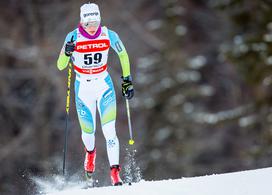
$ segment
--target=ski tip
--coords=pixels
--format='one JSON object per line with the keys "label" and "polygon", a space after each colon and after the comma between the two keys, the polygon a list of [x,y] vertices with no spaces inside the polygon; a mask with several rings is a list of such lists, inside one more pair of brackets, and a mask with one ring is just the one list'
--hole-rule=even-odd
{"label": "ski tip", "polygon": [[93,174],[94,173],[90,172],[85,171],[85,175],[86,179],[92,179]]}

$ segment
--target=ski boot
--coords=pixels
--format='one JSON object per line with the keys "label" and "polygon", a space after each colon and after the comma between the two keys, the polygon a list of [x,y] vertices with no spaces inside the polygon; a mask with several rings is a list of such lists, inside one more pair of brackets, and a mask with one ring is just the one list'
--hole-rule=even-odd
{"label": "ski boot", "polygon": [[95,169],[95,165],[96,153],[96,149],[95,147],[93,151],[88,151],[85,149],[86,152],[84,164],[85,175],[87,179],[88,180],[92,180],[92,175]]}
{"label": "ski boot", "polygon": [[110,167],[111,171],[111,174],[110,172],[111,176],[111,179],[112,185],[117,186],[122,185],[123,183],[119,175],[119,173],[121,169],[119,165],[114,165]]}

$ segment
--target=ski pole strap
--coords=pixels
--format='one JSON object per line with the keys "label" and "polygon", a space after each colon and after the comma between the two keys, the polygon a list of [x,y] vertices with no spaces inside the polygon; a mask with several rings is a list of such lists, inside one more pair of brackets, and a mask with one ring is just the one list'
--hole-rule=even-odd
{"label": "ski pole strap", "polygon": [[67,78],[68,76],[67,81],[67,90],[66,105],[66,113],[69,114],[70,104],[70,90],[71,82],[72,68],[72,64],[69,60],[68,68],[68,72],[67,76],[68,74]]}

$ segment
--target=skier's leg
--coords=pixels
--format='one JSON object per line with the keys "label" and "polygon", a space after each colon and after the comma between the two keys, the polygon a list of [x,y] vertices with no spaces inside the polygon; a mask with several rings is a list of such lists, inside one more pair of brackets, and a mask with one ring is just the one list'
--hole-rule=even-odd
{"label": "skier's leg", "polygon": [[119,141],[116,135],[115,126],[115,120],[112,121],[107,123],[102,126],[103,130],[103,133],[106,139],[107,145],[107,152],[110,164],[110,172],[112,185],[122,185],[122,181],[119,174],[120,170],[121,170],[119,164]]}
{"label": "skier's leg", "polygon": [[101,122],[103,133],[106,140],[107,152],[111,170],[110,175],[111,173],[111,180],[113,185],[122,185],[122,181],[119,175],[120,170],[119,161],[119,142],[118,138],[116,134],[115,124],[116,118],[116,98],[114,89],[113,84],[109,75],[105,78],[105,81],[108,87],[104,91],[98,100],[98,106]]}
{"label": "skier's leg", "polygon": [[[93,173],[95,169],[95,159],[96,155],[95,144],[95,120],[96,108],[95,99],[93,102],[87,101],[89,97],[85,97],[84,93],[84,83],[82,88],[80,89],[80,82],[76,80],[75,83],[75,91],[76,107],[79,121],[82,132],[82,140],[84,144],[86,152],[84,164],[84,168],[86,173],[87,178],[92,176],[87,174],[92,173]],[[79,90],[83,90],[83,92],[79,91]]]}
{"label": "skier's leg", "polygon": [[[87,151],[93,151],[95,147],[95,124],[96,108],[95,99],[91,104],[89,101],[87,106],[85,101],[84,103],[84,99],[83,95],[79,91],[80,87],[80,82],[76,80],[75,83],[75,92],[76,108],[79,121],[82,132],[82,140],[84,144]],[[80,94],[80,96],[79,97],[79,92]]]}
{"label": "skier's leg", "polygon": [[106,124],[102,125],[103,133],[106,140],[107,149],[107,153],[110,165],[111,166],[115,165],[119,165],[119,142],[118,138],[116,134],[115,127],[115,120],[112,121]]}
{"label": "skier's leg", "polygon": [[98,104],[98,108],[100,116],[103,133],[106,140],[107,152],[110,165],[110,166],[115,165],[119,165],[119,141],[117,137],[115,128],[116,112],[116,98],[114,89],[112,81],[109,75],[105,78],[105,81],[108,87],[101,95],[97,102]]}

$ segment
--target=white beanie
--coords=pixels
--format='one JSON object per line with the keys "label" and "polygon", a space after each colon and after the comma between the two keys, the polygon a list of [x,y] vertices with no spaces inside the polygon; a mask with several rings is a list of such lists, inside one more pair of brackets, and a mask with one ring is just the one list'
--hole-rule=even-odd
{"label": "white beanie", "polygon": [[101,19],[99,8],[97,4],[91,3],[87,3],[89,4],[85,4],[81,6],[80,10],[80,14],[81,22],[83,22],[98,21],[99,21],[100,23]]}

